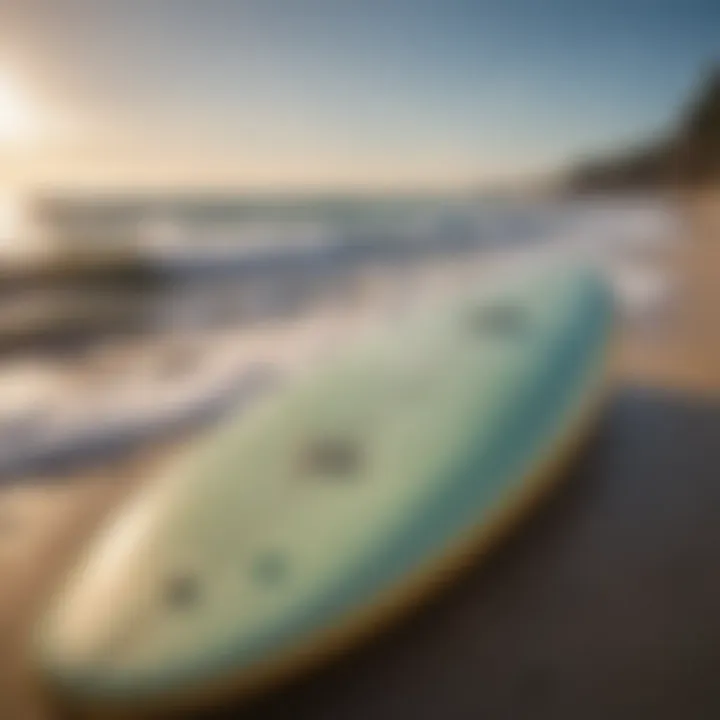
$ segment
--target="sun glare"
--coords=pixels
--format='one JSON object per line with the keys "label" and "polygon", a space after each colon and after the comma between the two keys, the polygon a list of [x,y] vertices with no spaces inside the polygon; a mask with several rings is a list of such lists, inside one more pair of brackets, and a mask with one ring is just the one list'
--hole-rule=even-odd
{"label": "sun glare", "polygon": [[0,143],[15,143],[26,139],[34,133],[35,125],[28,99],[17,84],[10,77],[0,74]]}

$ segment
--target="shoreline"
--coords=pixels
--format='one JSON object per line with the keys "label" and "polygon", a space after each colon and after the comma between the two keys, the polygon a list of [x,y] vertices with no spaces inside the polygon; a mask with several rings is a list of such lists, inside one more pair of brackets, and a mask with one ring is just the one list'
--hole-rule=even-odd
{"label": "shoreline", "polygon": [[717,397],[720,393],[720,323],[717,318],[717,310],[720,306],[720,189],[708,191],[679,201],[679,211],[682,216],[682,242],[664,260],[674,280],[675,290],[672,301],[658,321],[638,332],[625,332],[621,342],[619,369],[621,379],[625,382],[656,386],[687,393],[694,396]]}

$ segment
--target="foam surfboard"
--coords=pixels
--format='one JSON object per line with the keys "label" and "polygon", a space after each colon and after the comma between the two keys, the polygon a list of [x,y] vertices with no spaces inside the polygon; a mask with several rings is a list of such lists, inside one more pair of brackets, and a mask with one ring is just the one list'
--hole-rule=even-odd
{"label": "foam surfboard", "polygon": [[590,270],[568,268],[551,270],[425,310],[419,316],[336,357],[326,368],[289,384],[251,412],[225,425],[175,471],[150,483],[108,523],[67,578],[38,627],[34,652],[44,682],[71,702],[93,708],[144,709],[206,701],[213,696],[254,691],[338,649],[428,593],[458,562],[487,549],[527,511],[557,474],[558,464],[586,429],[602,395],[613,326],[612,297],[604,282]]}

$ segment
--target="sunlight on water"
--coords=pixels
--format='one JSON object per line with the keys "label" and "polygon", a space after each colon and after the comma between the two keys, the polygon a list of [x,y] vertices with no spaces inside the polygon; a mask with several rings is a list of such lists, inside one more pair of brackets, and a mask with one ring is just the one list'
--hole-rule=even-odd
{"label": "sunlight on water", "polygon": [[21,235],[25,211],[21,199],[17,196],[7,192],[0,190],[0,241],[4,253],[17,243],[18,237]]}
{"label": "sunlight on water", "polygon": [[27,199],[19,193],[0,189],[0,265],[31,263],[46,256],[49,250],[48,239],[34,220]]}
{"label": "sunlight on water", "polygon": [[27,139],[35,133],[36,127],[36,119],[27,98],[18,84],[4,69],[0,69],[0,141],[10,143],[16,143]]}

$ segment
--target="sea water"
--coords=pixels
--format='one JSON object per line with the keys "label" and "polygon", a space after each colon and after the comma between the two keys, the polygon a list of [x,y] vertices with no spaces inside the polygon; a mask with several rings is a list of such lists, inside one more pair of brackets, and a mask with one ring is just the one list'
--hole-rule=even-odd
{"label": "sea water", "polygon": [[575,257],[623,266],[627,284],[630,257],[650,254],[674,233],[674,216],[669,205],[651,197],[578,199],[445,196],[313,196],[232,196],[217,194],[187,195],[39,197],[33,204],[33,220],[57,256],[81,256],[107,252],[126,253],[161,283],[142,291],[105,288],[105,295],[136,311],[156,331],[166,323],[228,324],[290,312],[329,292],[341,291],[360,274],[381,272],[406,279],[408,268],[438,265],[452,258],[475,262],[496,258],[536,257],[538,253]]}

